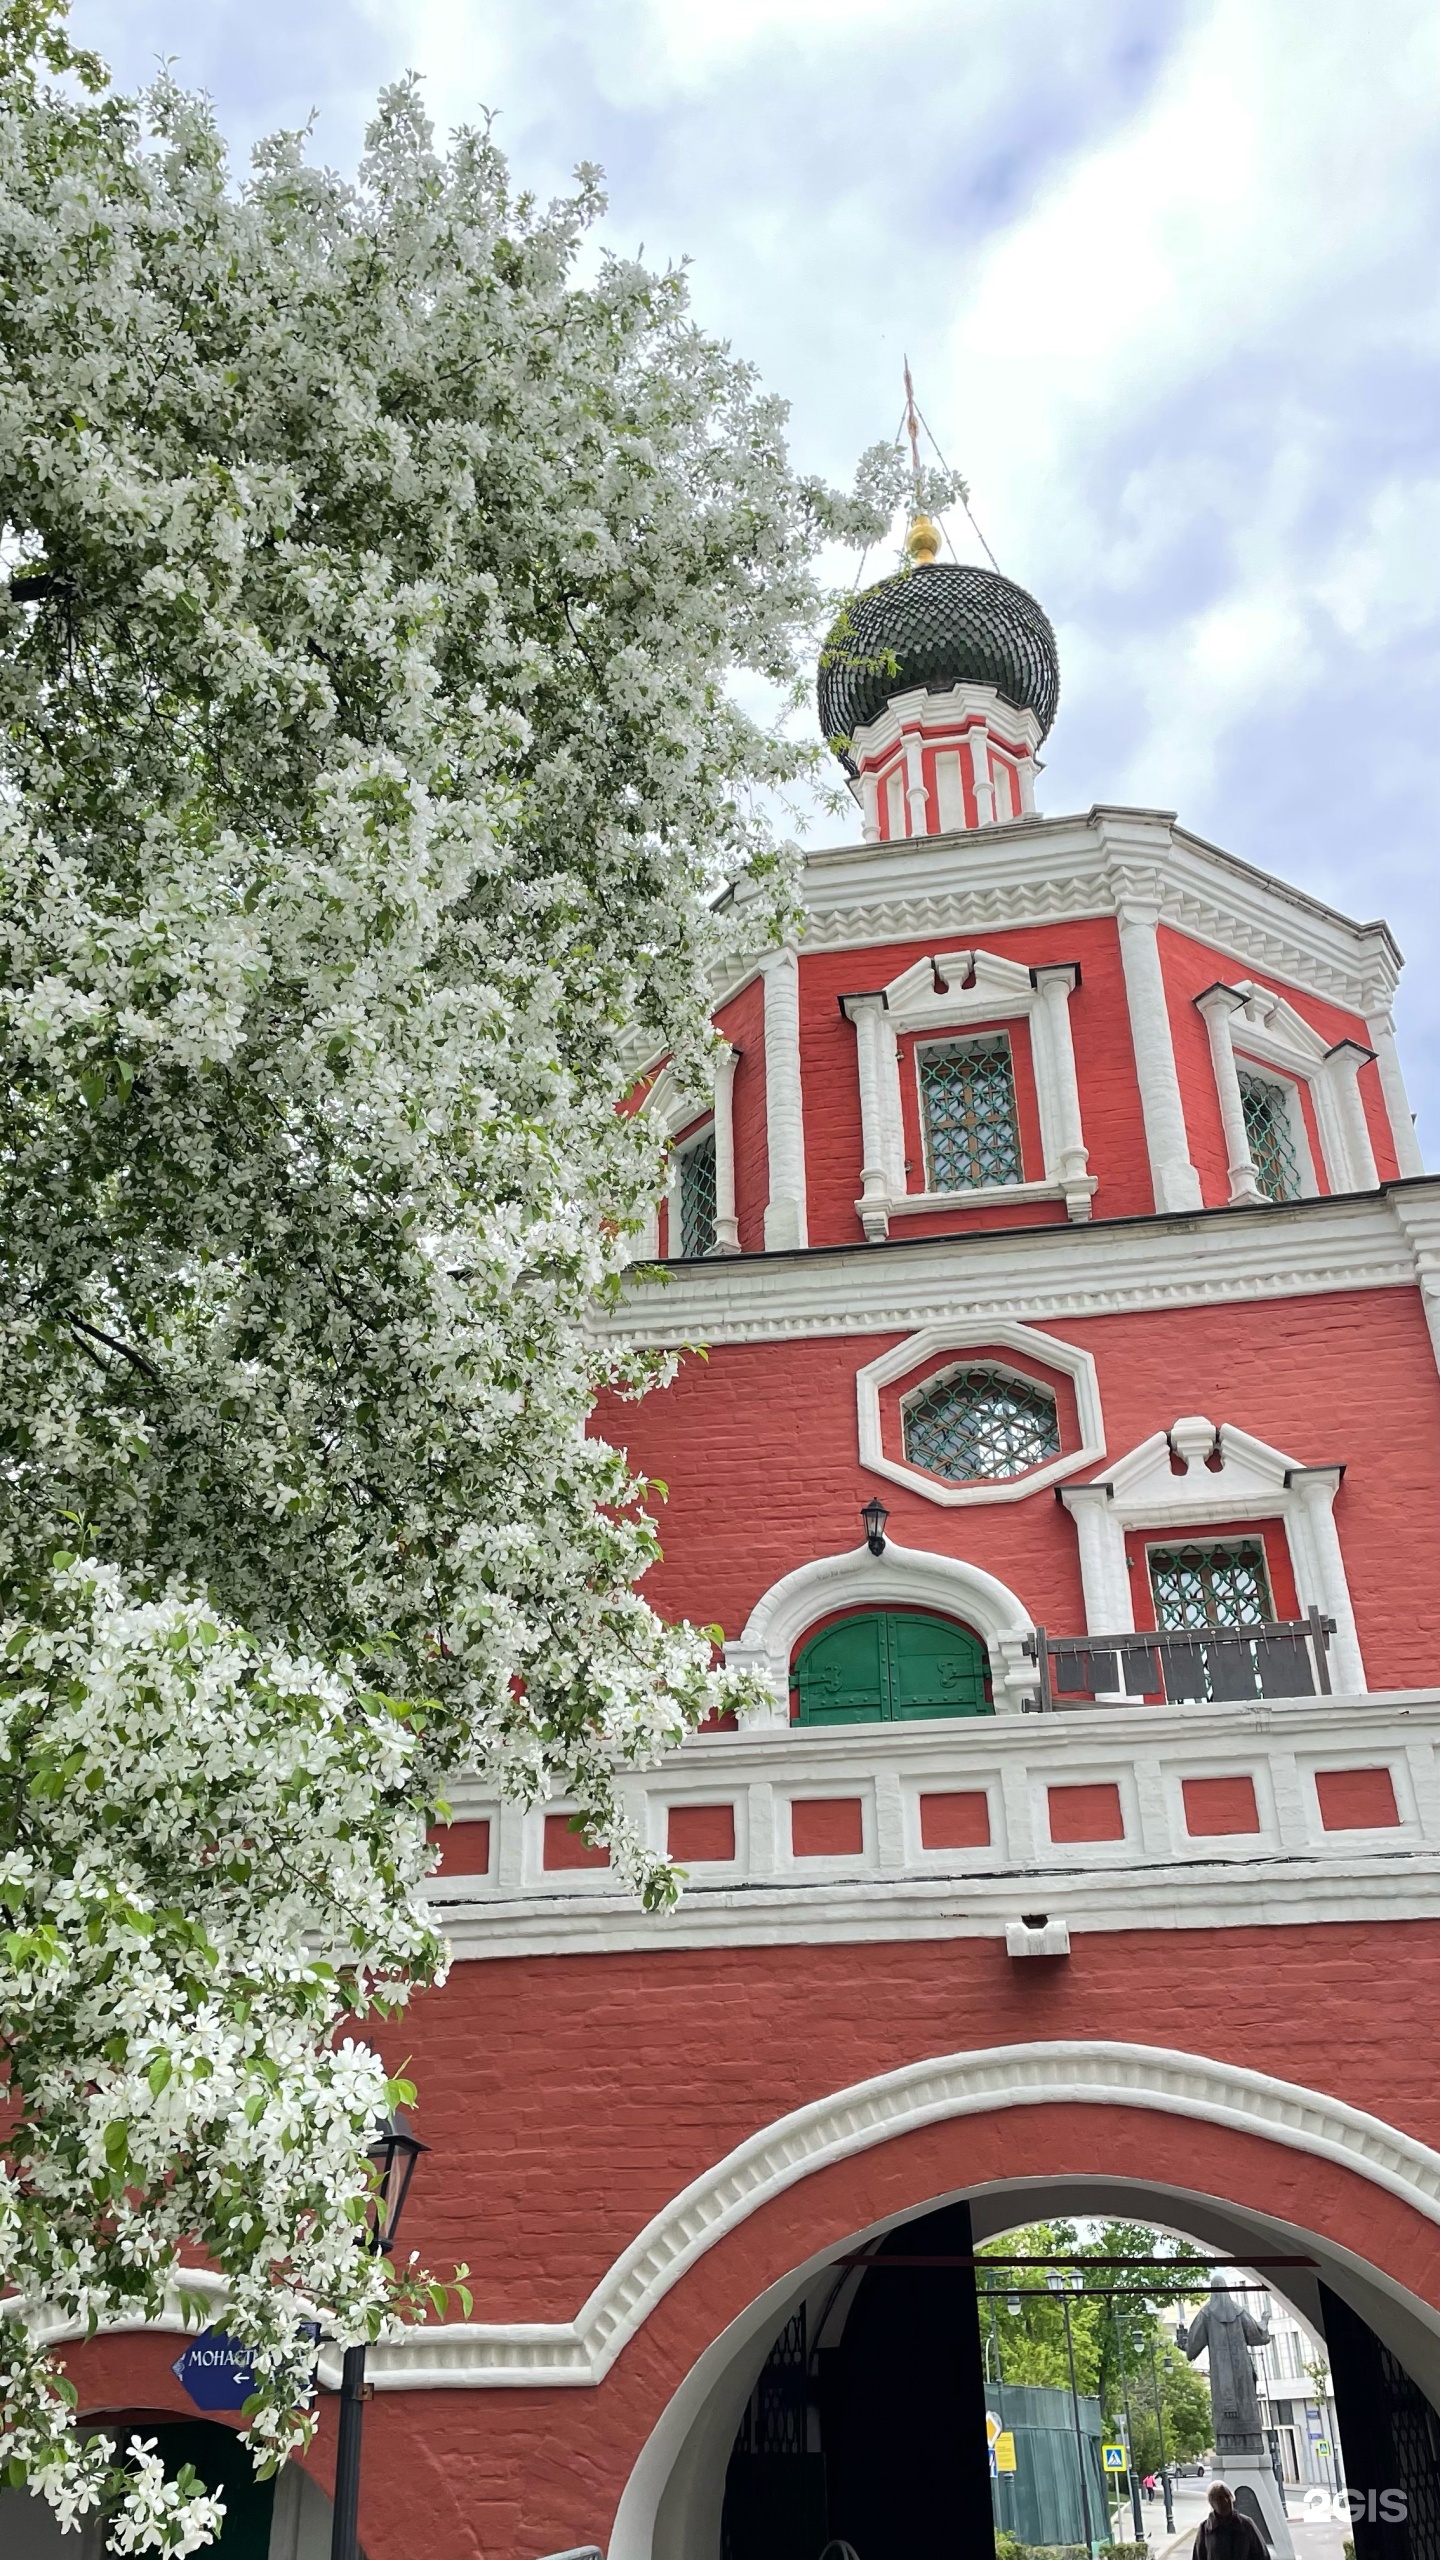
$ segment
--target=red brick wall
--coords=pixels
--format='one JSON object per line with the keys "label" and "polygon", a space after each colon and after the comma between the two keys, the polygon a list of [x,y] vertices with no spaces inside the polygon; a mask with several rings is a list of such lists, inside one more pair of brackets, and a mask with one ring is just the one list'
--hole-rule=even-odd
{"label": "red brick wall", "polygon": [[[437,2273],[464,2259],[474,2271],[477,2319],[567,2320],[646,2221],[737,2144],[794,2108],[929,2055],[1040,2041],[1119,2038],[1199,2053],[1332,2092],[1433,2145],[1440,2142],[1432,2027],[1440,1997],[1440,1923],[1080,1936],[1068,1963],[1012,1964],[998,1940],[667,1951],[660,1920],[646,1954],[465,1963],[406,2020],[394,2050],[412,2057],[429,2151],[412,2190],[405,2235]],[[599,2390],[379,2393],[367,2409],[361,2533],[371,2560],[519,2560],[607,2534],[617,2500],[647,2434],[694,2358],[767,2284],[872,2223],[958,2189],[1031,2176],[1104,2175],[1232,2199],[1349,2248],[1428,2300],[1440,2302],[1440,2230],[1354,2172],[1254,2136],[1140,2108],[1051,2105],[966,2117],[907,2134],[797,2181],[707,2252],[659,2304]],[[69,2353],[83,2406],[185,2406],[169,2373],[174,2337],[104,2339]],[[334,2404],[325,2402],[316,2468],[329,2475]]]}
{"label": "red brick wall", "polygon": [[[1419,1686],[1440,1677],[1440,1385],[1417,1291],[1394,1289],[1216,1308],[1131,1313],[1055,1323],[1045,1329],[1095,1354],[1112,1459],[1186,1412],[1232,1422],[1305,1463],[1347,1463],[1336,1514],[1371,1686]],[[713,1348],[707,1362],[686,1361],[673,1385],[638,1404],[608,1403],[597,1424],[671,1490],[659,1520],[666,1555],[646,1584],[657,1607],[740,1634],[755,1601],[786,1571],[860,1543],[859,1508],[879,1489],[897,1541],[972,1560],[1013,1587],[1036,1619],[1063,1633],[1084,1626],[1075,1529],[1048,1488],[1013,1503],[945,1508],[863,1470],[858,1456],[854,1372],[898,1337],[872,1336]]]}

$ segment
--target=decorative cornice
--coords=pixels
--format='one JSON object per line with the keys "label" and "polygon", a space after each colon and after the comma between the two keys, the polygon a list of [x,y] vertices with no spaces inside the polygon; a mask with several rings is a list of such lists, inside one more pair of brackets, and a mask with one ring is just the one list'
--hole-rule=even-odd
{"label": "decorative cornice", "polygon": [[675,1267],[667,1286],[633,1282],[619,1305],[592,1318],[596,1333],[649,1346],[716,1345],[912,1331],[961,1319],[1042,1323],[1102,1315],[1419,1285],[1425,1203],[1440,1205],[1440,1177],[1419,1177],[1373,1194],[1061,1227],[1049,1226],[818,1249],[802,1255],[741,1255],[725,1262]]}

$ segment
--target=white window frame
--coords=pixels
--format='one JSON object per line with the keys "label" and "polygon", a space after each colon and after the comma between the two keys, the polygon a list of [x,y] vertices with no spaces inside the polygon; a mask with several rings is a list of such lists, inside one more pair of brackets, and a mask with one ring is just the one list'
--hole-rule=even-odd
{"label": "white window frame", "polygon": [[1133,1598],[1125,1548],[1127,1530],[1198,1539],[1207,1526],[1279,1520],[1284,1525],[1300,1611],[1314,1605],[1337,1624],[1331,1643],[1331,1677],[1336,1694],[1365,1694],[1366,1678],[1333,1508],[1344,1472],[1343,1464],[1309,1464],[1284,1454],[1227,1421],[1217,1426],[1204,1416],[1186,1416],[1137,1445],[1101,1481],[1063,1487],[1059,1499],[1076,1522],[1087,1634],[1134,1633]]}
{"label": "white window frame", "polygon": [[[922,1328],[856,1372],[858,1446],[861,1465],[945,1508],[1019,1501],[1099,1461],[1104,1451],[1104,1428],[1095,1360],[1088,1351],[1032,1326],[1009,1319],[978,1319]],[[880,1390],[907,1377],[910,1372],[953,1352],[953,1367],[972,1366],[977,1355],[1002,1354],[990,1364],[1031,1386],[1038,1383],[1029,1371],[1008,1371],[1002,1355],[1007,1349],[1033,1360],[1039,1369],[1069,1380],[1074,1393],[1080,1446],[1016,1478],[949,1484],[904,1459],[890,1458],[883,1445]],[[929,1369],[914,1387],[928,1391],[945,1371]]]}
{"label": "white window frame", "polygon": [[[1194,1000],[1206,1021],[1229,1157],[1231,1203],[1273,1206],[1260,1191],[1241,1122],[1238,1070],[1252,1066],[1270,1079],[1310,1090],[1327,1182],[1332,1194],[1373,1189],[1379,1180],[1362,1100],[1356,1082],[1359,1067],[1377,1054],[1349,1038],[1330,1045],[1284,997],[1249,980],[1217,982]],[[1319,1189],[1314,1158],[1297,1089],[1290,1107],[1305,1196],[1315,1196]]]}
{"label": "white window frame", "polygon": [[[1081,975],[1077,963],[1059,962],[1028,967],[980,948],[923,957],[885,987],[841,997],[841,1007],[856,1029],[862,1129],[862,1194],[856,1205],[867,1239],[882,1240],[893,1217],[1043,1199],[1061,1199],[1071,1220],[1088,1220],[1097,1179],[1089,1174],[1067,1006]],[[1041,1137],[1043,1178],[946,1192],[908,1189],[897,1040],[912,1031],[940,1038],[1011,1026],[1018,1020],[1028,1022]]]}
{"label": "white window frame", "polygon": [[[671,1228],[678,1217],[678,1163],[687,1146],[714,1131],[716,1151],[716,1239],[708,1258],[726,1256],[740,1251],[735,1204],[733,1085],[739,1053],[726,1044],[717,1052],[714,1063],[713,1097],[709,1116],[704,1118],[704,1103],[691,1086],[683,1085],[668,1062],[657,1076],[641,1108],[673,1139],[685,1131],[685,1140],[671,1159],[662,1196],[666,1203]],[[631,1261],[654,1261],[658,1256],[658,1205],[635,1244]],[[674,1236],[666,1236],[673,1255]]]}
{"label": "white window frame", "polygon": [[1300,1197],[1318,1197],[1319,1187],[1306,1118],[1300,1096],[1299,1083],[1295,1077],[1237,1045],[1234,1052],[1237,1075],[1251,1073],[1282,1096],[1293,1150],[1300,1179]]}

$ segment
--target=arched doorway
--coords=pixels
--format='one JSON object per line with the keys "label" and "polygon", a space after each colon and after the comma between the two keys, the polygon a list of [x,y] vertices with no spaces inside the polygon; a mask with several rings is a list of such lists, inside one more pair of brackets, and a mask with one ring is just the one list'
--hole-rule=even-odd
{"label": "arched doorway", "polygon": [[802,1644],[792,1670],[800,1724],[838,1726],[992,1714],[987,1653],[979,1636],[958,1621],[914,1608],[853,1611],[832,1619]]}

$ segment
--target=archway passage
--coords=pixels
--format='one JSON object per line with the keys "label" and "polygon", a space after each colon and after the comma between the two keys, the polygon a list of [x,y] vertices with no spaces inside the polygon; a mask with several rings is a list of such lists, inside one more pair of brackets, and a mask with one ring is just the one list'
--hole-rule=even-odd
{"label": "archway passage", "polygon": [[794,1674],[801,1724],[846,1726],[873,1722],[912,1721],[991,1713],[986,1650],[976,1633],[956,1621],[916,1610],[858,1611],[833,1620],[806,1643],[796,1659]]}
{"label": "archway passage", "polygon": [[[1440,2560],[1440,2308],[1440,2232],[1346,2166],[1182,2116],[1065,2106],[931,2125],[808,2178],[762,2211],[797,2240],[830,2219],[831,2245],[797,2253],[791,2280],[774,2279],[699,2358],[646,2447],[617,2513],[610,2560],[820,2560],[824,2534],[849,2540],[861,2560],[897,2560],[937,2541],[985,2554],[991,2529],[983,2360],[972,2273],[957,2265],[910,2270],[906,2257],[965,2259],[966,2221],[975,2247],[1038,2219],[1136,2220],[1189,2238],[1219,2261],[1299,2261],[1263,2280],[1328,2345],[1339,2411],[1345,2482],[1365,2503],[1351,2524],[1356,2560]],[[804,2462],[757,2532],[758,2490],[733,2455],[765,2452],[745,2416],[786,2326],[814,2350],[786,2421],[783,2382],[771,2410]],[[980,2181],[968,2194],[942,2188],[966,2152]],[[868,2207],[842,2237],[831,2217],[843,2194]],[[829,2309],[838,2279],[854,2288],[839,2338]],[[848,2260],[889,2259],[890,2271],[845,2273]],[[1196,2182],[1166,2179],[1183,2160]]]}

